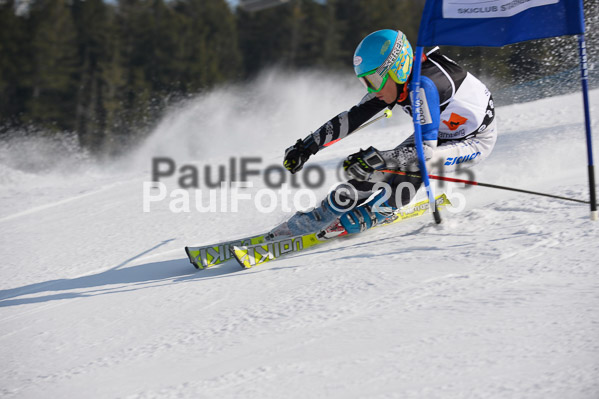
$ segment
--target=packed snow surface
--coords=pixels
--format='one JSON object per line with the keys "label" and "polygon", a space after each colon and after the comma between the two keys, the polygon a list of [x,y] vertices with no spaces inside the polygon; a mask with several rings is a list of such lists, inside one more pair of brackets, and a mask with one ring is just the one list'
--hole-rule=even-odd
{"label": "packed snow surface", "polygon": [[[119,162],[99,164],[55,164],[51,170],[37,171],[17,167],[19,152],[5,150],[0,165],[0,256],[0,398],[316,398],[599,398],[599,222],[590,222],[588,205],[498,190],[452,184],[435,188],[450,194],[457,209],[443,211],[444,223],[438,226],[428,216],[343,239],[248,270],[242,270],[234,261],[200,272],[185,257],[184,246],[208,244],[264,231],[291,215],[280,207],[261,214],[253,201],[241,201],[238,212],[199,212],[193,201],[210,199],[204,178],[205,166],[211,166],[215,181],[219,164],[228,170],[230,158],[261,157],[254,170],[281,164],[284,148],[361,99],[361,88],[352,81],[323,79],[320,75],[284,76],[274,74],[244,87],[227,87],[197,98],[170,112],[138,151]],[[581,93],[497,108],[500,135],[494,153],[470,175],[463,173],[459,177],[588,200],[586,160]],[[320,198],[334,182],[339,161],[361,147],[392,148],[411,133],[410,119],[397,109],[392,119],[380,122],[316,155],[310,162],[326,171],[326,184],[314,190]],[[199,169],[199,192],[188,189],[192,203],[189,212],[169,198],[151,203],[149,212],[143,212],[143,182],[151,180],[152,157],[171,157],[179,168],[187,164]],[[599,135],[599,91],[590,92],[594,132]],[[255,195],[266,186],[262,175],[250,175],[253,187],[243,192]],[[170,193],[178,188],[181,172],[162,180]],[[29,158],[39,153],[31,142]]]}

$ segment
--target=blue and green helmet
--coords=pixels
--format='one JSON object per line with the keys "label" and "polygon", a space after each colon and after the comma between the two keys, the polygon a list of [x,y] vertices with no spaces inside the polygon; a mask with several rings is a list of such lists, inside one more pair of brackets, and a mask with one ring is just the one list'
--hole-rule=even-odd
{"label": "blue and green helmet", "polygon": [[402,84],[407,82],[412,69],[413,59],[413,51],[411,46],[405,35],[400,31],[386,29],[374,32],[364,38],[355,50],[353,63],[355,72],[360,81],[365,85],[369,92],[377,92],[381,90],[385,84],[389,76],[398,84]]}

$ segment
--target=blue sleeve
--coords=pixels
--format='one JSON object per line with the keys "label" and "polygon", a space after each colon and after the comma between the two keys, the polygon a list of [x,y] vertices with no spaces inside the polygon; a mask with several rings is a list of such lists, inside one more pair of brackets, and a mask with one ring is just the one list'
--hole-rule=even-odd
{"label": "blue sleeve", "polygon": [[421,87],[424,92],[424,96],[421,89],[420,98],[421,102],[421,110],[422,114],[420,119],[424,122],[422,125],[422,135],[423,141],[437,141],[438,137],[438,132],[440,121],[440,103],[438,90],[432,80],[427,77],[423,76],[421,78]]}

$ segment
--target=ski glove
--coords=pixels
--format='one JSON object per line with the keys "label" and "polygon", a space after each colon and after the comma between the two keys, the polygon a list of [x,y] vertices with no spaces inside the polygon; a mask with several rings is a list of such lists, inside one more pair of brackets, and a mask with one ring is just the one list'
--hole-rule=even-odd
{"label": "ski glove", "polygon": [[375,171],[386,169],[386,163],[380,153],[372,146],[367,149],[360,151],[347,157],[343,164],[344,169],[350,178],[360,181],[367,181]]}
{"label": "ski glove", "polygon": [[311,135],[303,140],[299,138],[296,144],[286,150],[283,164],[285,168],[294,174],[301,170],[303,166],[310,156],[318,152],[318,146]]}

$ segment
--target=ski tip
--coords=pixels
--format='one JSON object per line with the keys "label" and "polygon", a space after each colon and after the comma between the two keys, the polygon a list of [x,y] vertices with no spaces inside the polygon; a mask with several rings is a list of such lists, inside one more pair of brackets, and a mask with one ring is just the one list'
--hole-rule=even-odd
{"label": "ski tip", "polygon": [[448,197],[446,193],[443,193],[436,198],[437,208],[441,208],[440,207],[449,205],[451,206],[452,204]]}

